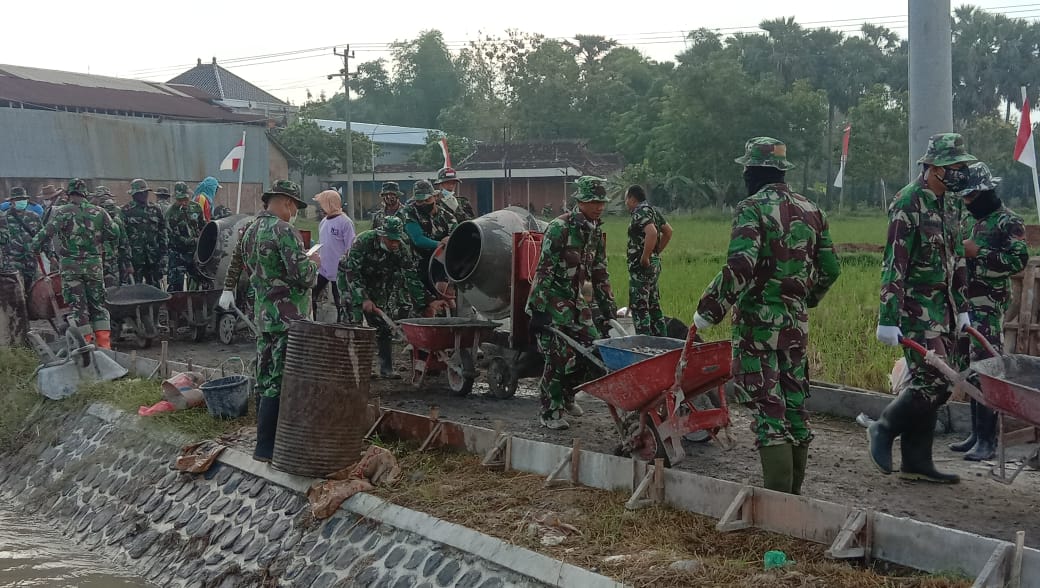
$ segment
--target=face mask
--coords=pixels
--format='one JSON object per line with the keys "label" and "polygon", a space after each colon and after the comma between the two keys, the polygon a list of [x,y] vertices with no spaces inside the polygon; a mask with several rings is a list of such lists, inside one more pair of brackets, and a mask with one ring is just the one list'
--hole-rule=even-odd
{"label": "face mask", "polygon": [[15,206],[16,210],[22,211],[27,209],[28,205],[28,201],[26,200],[20,200],[15,202]]}
{"label": "face mask", "polygon": [[456,210],[458,206],[458,201],[453,192],[444,190],[442,190],[441,194],[442,198],[442,202],[446,205],[452,210]]}
{"label": "face mask", "polygon": [[433,204],[428,202],[422,202],[415,205],[420,211],[425,212],[429,212],[433,209]]}
{"label": "face mask", "polygon": [[298,208],[290,217],[289,221],[288,221],[291,226],[295,226],[299,213]]}
{"label": "face mask", "polygon": [[968,188],[969,176],[967,168],[954,169],[950,168],[946,168],[945,174],[941,181],[948,191],[954,193],[963,191]]}
{"label": "face mask", "polygon": [[148,201],[148,192],[140,192],[133,195],[133,200],[140,204],[146,204]]}
{"label": "face mask", "polygon": [[967,203],[965,206],[968,211],[974,218],[979,219],[984,218],[1001,207],[1002,203],[994,190],[989,190],[978,193],[971,203]]}
{"label": "face mask", "polygon": [[399,199],[395,196],[393,197],[384,197],[383,199],[384,207],[389,208],[396,208],[399,203]]}

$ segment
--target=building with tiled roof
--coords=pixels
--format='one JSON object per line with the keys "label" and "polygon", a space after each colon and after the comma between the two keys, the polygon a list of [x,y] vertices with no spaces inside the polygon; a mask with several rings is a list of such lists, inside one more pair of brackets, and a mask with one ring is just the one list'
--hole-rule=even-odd
{"label": "building with tiled roof", "polygon": [[238,113],[259,114],[278,120],[282,124],[287,124],[295,115],[298,109],[219,65],[215,56],[210,63],[204,64],[200,57],[197,61],[197,65],[168,81],[170,85],[193,87],[206,93],[216,102]]}

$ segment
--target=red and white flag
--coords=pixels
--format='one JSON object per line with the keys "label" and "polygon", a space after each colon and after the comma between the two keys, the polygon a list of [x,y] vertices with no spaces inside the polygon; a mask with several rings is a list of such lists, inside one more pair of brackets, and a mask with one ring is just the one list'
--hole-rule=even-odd
{"label": "red and white flag", "polygon": [[444,160],[444,167],[452,167],[451,161],[446,138],[442,137],[439,141],[442,152]]}
{"label": "red and white flag", "polygon": [[837,188],[843,188],[843,178],[846,166],[848,154],[851,129],[851,124],[847,124],[844,130],[842,149],[842,153],[840,161],[840,166],[833,184]]}
{"label": "red and white flag", "polygon": [[1035,170],[1037,167],[1035,149],[1030,118],[1030,104],[1023,90],[1023,101],[1019,128],[1014,153],[1014,159],[1019,162],[1028,166]]}
{"label": "red and white flag", "polygon": [[244,157],[244,136],[230,151],[221,163],[220,166],[220,170],[227,170],[238,171],[241,161]]}

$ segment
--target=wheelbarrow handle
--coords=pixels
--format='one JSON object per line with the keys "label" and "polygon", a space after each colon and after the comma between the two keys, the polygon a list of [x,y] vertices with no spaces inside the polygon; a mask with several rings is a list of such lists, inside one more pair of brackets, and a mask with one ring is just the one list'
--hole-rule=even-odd
{"label": "wheelbarrow handle", "polygon": [[980,402],[984,402],[982,392],[965,378],[965,374],[961,374],[940,357],[920,344],[906,337],[900,337],[900,344],[916,352],[922,356],[926,364],[934,368],[956,389],[961,391]]}
{"label": "wheelbarrow handle", "polygon": [[978,342],[983,349],[988,353],[990,357],[997,357],[1000,355],[988,340],[983,335],[980,331],[969,325],[965,326],[965,331]]}
{"label": "wheelbarrow handle", "polygon": [[557,336],[599,368],[605,372],[610,372],[600,359],[595,356],[591,350],[558,329],[550,326],[545,326],[545,330]]}
{"label": "wheelbarrow handle", "polygon": [[382,309],[377,309],[377,313],[388,326],[393,330],[400,334],[402,338],[405,337],[399,325],[392,320]]}

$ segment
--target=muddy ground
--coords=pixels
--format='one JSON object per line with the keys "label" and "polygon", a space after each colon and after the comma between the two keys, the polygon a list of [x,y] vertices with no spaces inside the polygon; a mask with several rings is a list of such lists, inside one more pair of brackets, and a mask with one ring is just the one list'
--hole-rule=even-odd
{"label": "muddy ground", "polygon": [[[961,474],[962,483],[951,486],[915,484],[877,473],[866,456],[865,430],[852,421],[818,414],[812,423],[816,437],[810,452],[810,464],[803,492],[812,497],[934,523],[1002,539],[1012,539],[1016,530],[1025,530],[1027,544],[1040,548],[1040,473],[1027,468],[1010,487],[989,479],[988,472],[991,464],[967,462],[946,448],[946,444],[960,439],[956,434],[936,438],[935,460],[939,468]],[[617,435],[605,404],[595,398],[578,396],[586,415],[570,419],[572,427],[565,431],[551,431],[538,424],[539,404],[536,379],[523,380],[515,398],[503,401],[487,395],[487,387],[479,377],[471,395],[461,398],[452,396],[443,376],[437,376],[422,390],[415,390],[406,380],[372,380],[371,396],[378,396],[382,405],[422,414],[437,406],[442,418],[489,428],[501,421],[504,430],[523,437],[569,446],[578,437],[586,449],[611,453],[617,444]],[[760,469],[749,426],[748,412],[741,407],[732,407],[731,433],[737,445],[728,452],[713,442],[687,444],[688,457],[678,468],[737,482],[761,483]],[[214,341],[206,343],[170,342],[169,360],[214,366],[229,356],[240,356],[248,362],[256,355],[253,341],[226,346]],[[399,374],[407,375],[408,362],[397,346],[396,366]],[[158,358],[159,345],[140,354]],[[1019,458],[1027,452],[1022,448],[1010,455]],[[899,451],[893,451],[898,464]]]}

